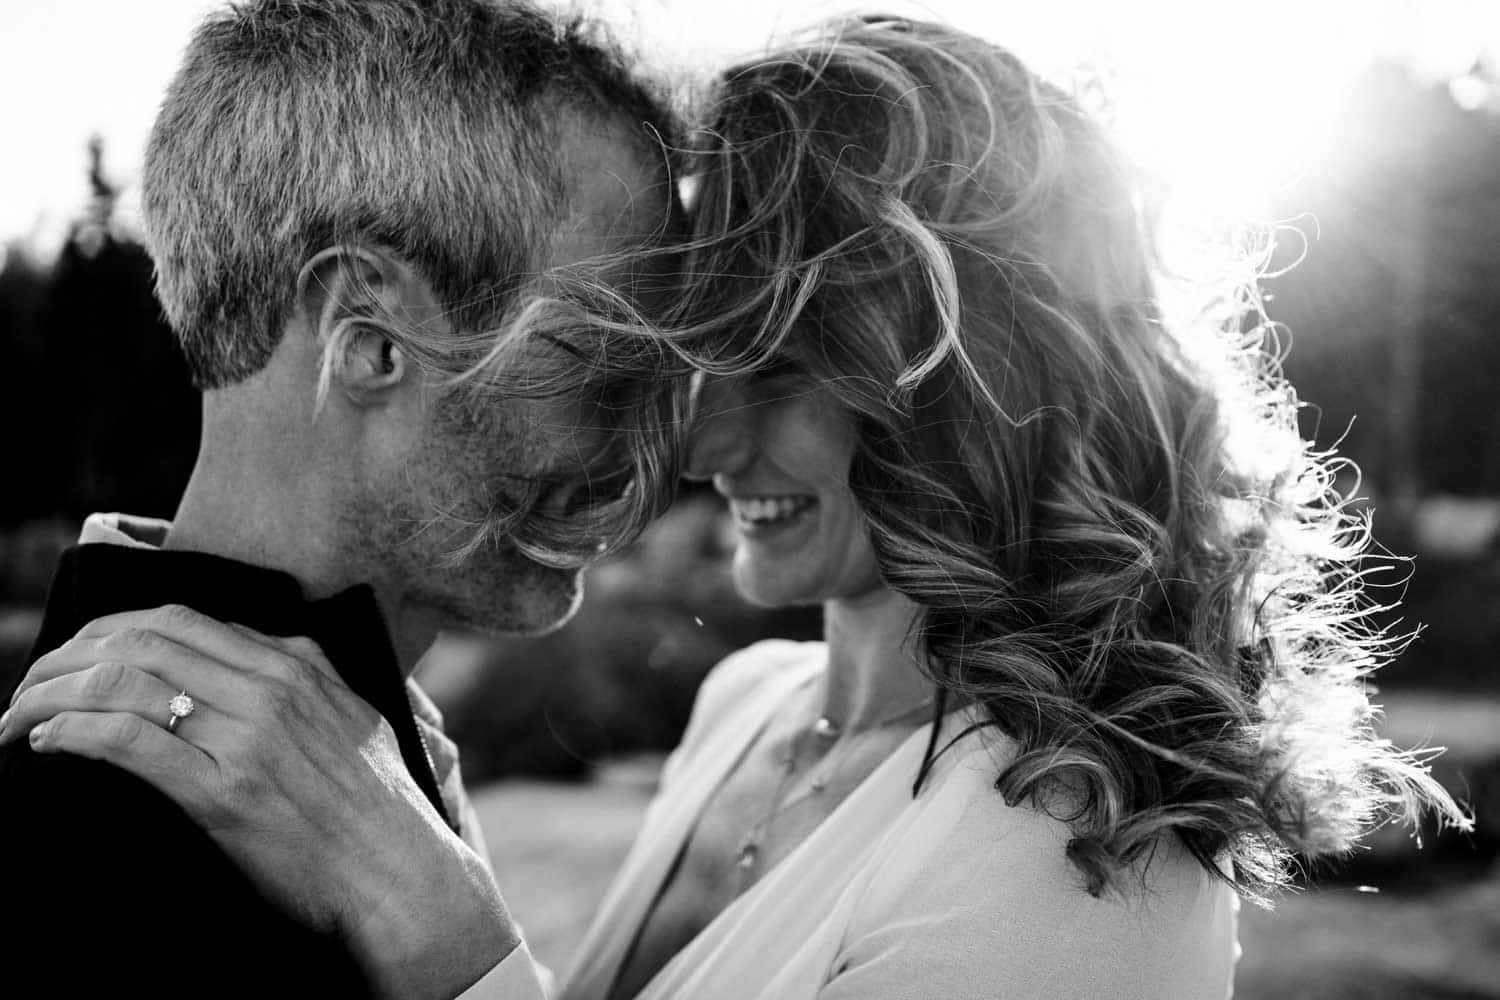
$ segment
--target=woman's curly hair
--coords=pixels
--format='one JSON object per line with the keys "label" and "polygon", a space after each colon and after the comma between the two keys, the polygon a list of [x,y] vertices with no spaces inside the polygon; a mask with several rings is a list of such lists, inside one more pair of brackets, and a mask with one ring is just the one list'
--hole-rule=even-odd
{"label": "woman's curly hair", "polygon": [[873,17],[848,21],[723,74],[687,163],[694,204],[687,277],[668,336],[705,371],[741,375],[788,363],[831,391],[861,427],[850,477],[888,585],[921,605],[917,629],[931,676],[949,701],[973,702],[1019,746],[995,782],[1008,803],[1030,803],[1070,823],[1069,854],[1096,895],[1143,867],[1163,835],[1174,832],[1202,865],[1257,900],[1286,880],[1292,856],[1346,852],[1373,824],[1434,804],[1450,822],[1467,822],[1417,758],[1378,738],[1366,678],[1394,643],[1371,621],[1360,570],[1370,531],[1335,489],[1336,462],[1299,438],[1293,390],[1280,376],[1252,276],[1183,322],[1166,317],[1147,214],[1128,172],[1099,124],[1002,48],[942,25]]}

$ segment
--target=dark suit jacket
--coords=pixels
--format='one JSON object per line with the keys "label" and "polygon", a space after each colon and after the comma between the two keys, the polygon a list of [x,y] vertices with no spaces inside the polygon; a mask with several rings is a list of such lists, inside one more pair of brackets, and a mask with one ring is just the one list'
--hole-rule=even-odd
{"label": "dark suit jacket", "polygon": [[[36,755],[24,741],[0,751],[0,896],[6,917],[0,933],[0,996],[104,997],[142,992],[173,997],[257,996],[270,998],[359,996],[369,992],[340,941],[295,923],[271,906],[213,841],[163,794],[111,765],[66,755]],[[176,603],[271,634],[310,636],[318,641],[347,684],[374,706],[395,729],[407,768],[441,815],[443,808],[429,757],[414,719],[385,624],[370,588],[358,587],[321,601],[307,601],[289,575],[203,554],[90,544],[71,547],[61,559],[31,659],[65,642],[90,619],[110,613]]]}

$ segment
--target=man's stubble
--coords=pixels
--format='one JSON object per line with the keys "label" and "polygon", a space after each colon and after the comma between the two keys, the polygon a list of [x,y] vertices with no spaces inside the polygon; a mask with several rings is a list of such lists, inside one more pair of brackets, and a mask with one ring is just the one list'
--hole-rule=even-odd
{"label": "man's stubble", "polygon": [[526,404],[502,403],[477,416],[473,408],[440,400],[431,407],[428,425],[407,456],[350,506],[345,543],[383,579],[402,604],[434,613],[445,625],[494,634],[540,634],[562,626],[576,611],[582,596],[581,569],[546,566],[521,552],[507,533],[482,529],[525,506],[529,482],[546,474],[547,443]]}

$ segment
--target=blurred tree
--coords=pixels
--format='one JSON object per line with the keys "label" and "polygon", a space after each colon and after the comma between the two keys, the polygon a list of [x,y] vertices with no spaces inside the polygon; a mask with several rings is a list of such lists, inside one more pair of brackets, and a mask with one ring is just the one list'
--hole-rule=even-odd
{"label": "blurred tree", "polygon": [[192,468],[199,427],[199,403],[180,355],[151,293],[151,262],[142,247],[118,231],[113,218],[118,191],[103,169],[103,144],[96,138],[90,142],[89,180],[93,196],[84,214],[73,226],[56,262],[47,270],[19,267],[7,286],[15,290],[4,298],[3,334],[10,356],[23,362],[6,403],[10,426],[24,429],[23,470],[3,509],[6,523],[59,514],[76,519],[93,510],[112,509],[169,516]]}
{"label": "blurred tree", "polygon": [[0,263],[0,344],[4,345],[7,360],[4,391],[0,393],[0,426],[6,428],[9,453],[6,457],[8,488],[0,492],[0,526],[16,524],[22,518],[43,513],[36,501],[41,485],[53,478],[45,460],[52,435],[37,420],[43,400],[39,388],[45,363],[45,338],[42,332],[42,318],[52,271],[25,243],[16,239],[5,245]]}
{"label": "blurred tree", "polygon": [[[1305,213],[1298,225],[1308,236],[1305,261],[1268,283],[1271,315],[1291,329],[1292,350],[1284,367],[1306,403],[1304,431],[1357,461],[1367,475],[1361,491],[1374,502],[1378,538],[1394,552],[1418,556],[1382,575],[1393,587],[1375,594],[1406,631],[1421,623],[1427,630],[1380,678],[1383,683],[1493,690],[1500,677],[1493,666],[1500,641],[1500,567],[1493,550],[1461,558],[1419,550],[1411,518],[1417,498],[1435,493],[1500,496],[1500,408],[1493,402],[1500,369],[1500,291],[1495,253],[1500,237],[1500,126],[1492,72],[1483,64],[1453,84],[1422,84],[1405,69],[1384,64],[1369,72],[1349,109],[1330,126],[1333,152],[1321,170],[1288,192],[1283,214]],[[1297,240],[1285,240],[1280,265],[1302,250]]]}
{"label": "blurred tree", "polygon": [[[1340,451],[1357,459],[1378,489],[1403,501],[1423,492],[1500,494],[1500,410],[1490,401],[1500,364],[1500,281],[1496,281],[1495,251],[1500,232],[1500,119],[1481,108],[1461,108],[1447,85],[1423,85],[1403,68],[1378,64],[1365,78],[1352,105],[1331,126],[1334,153],[1321,170],[1287,192],[1282,209],[1307,236],[1305,261],[1268,283],[1271,316],[1289,326],[1294,346],[1285,368],[1309,407],[1304,428],[1326,447],[1345,437]],[[1281,266],[1303,250],[1300,240],[1282,240]]]}

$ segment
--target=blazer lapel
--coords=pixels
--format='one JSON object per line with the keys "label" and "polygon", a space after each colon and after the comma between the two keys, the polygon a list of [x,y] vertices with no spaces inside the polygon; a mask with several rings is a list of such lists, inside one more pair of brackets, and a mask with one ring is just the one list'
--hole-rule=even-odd
{"label": "blazer lapel", "polygon": [[634,940],[707,803],[791,691],[824,666],[821,657],[810,662],[809,668],[784,672],[759,688],[742,709],[706,736],[694,767],[679,776],[670,796],[658,796],[648,810],[639,834],[580,946],[559,996],[571,1000],[602,1000],[607,997]]}

